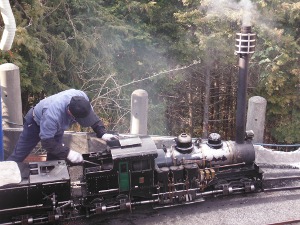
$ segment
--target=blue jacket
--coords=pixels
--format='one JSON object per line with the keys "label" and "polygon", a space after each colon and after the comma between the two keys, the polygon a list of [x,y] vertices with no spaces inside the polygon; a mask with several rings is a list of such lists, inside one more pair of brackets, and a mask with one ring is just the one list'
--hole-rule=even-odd
{"label": "blue jacket", "polygon": [[[55,156],[60,159],[65,159],[70,151],[69,147],[62,145],[61,140],[65,130],[69,129],[72,124],[76,122],[71,115],[67,112],[70,101],[73,96],[84,96],[88,100],[89,100],[87,96],[83,91],[71,89],[56,94],[48,97],[40,101],[34,108],[34,119],[36,123],[40,126],[40,136],[42,147],[49,153]],[[91,127],[100,139],[106,131],[102,121],[100,120]]]}
{"label": "blue jacket", "polygon": [[87,96],[83,91],[72,89],[70,89],[48,97],[40,101],[34,108],[34,119],[36,123],[40,126],[40,136],[41,140],[51,138],[58,135],[63,135],[64,131],[68,129],[72,124],[76,122],[67,112],[70,101],[73,96],[84,96],[88,100],[89,100]]}

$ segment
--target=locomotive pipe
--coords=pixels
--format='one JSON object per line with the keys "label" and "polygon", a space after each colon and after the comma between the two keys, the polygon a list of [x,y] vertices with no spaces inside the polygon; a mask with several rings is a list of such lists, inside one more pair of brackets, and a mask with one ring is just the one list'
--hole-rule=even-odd
{"label": "locomotive pipe", "polygon": [[93,165],[100,166],[102,166],[100,164],[92,162],[87,160],[84,160],[82,161]]}
{"label": "locomotive pipe", "polygon": [[37,223],[35,224],[47,223],[49,222],[48,217],[40,217],[38,218],[34,218],[36,219],[31,218],[25,219],[27,220],[21,220],[23,221],[20,220],[12,222],[5,223],[1,223],[1,225],[8,225],[23,224],[33,224]]}
{"label": "locomotive pipe", "polygon": [[[202,196],[202,197],[207,196],[218,194],[220,194],[227,195],[223,193],[226,191],[224,190],[212,190],[214,191],[209,191],[201,193],[196,193],[196,195],[197,197]],[[232,194],[236,192],[246,191],[246,188],[244,187],[237,187],[235,188],[231,188],[229,192],[229,194]],[[254,191],[255,190],[254,185],[252,188],[251,186],[251,191]]]}
{"label": "locomotive pipe", "polygon": [[106,193],[119,191],[119,190],[117,187],[116,189],[112,189],[106,190],[98,191],[98,193]]}
{"label": "locomotive pipe", "polygon": [[[213,190],[211,191],[196,193],[196,197],[201,197],[213,195],[218,194],[224,194],[225,192],[225,190]],[[160,196],[174,194],[185,194],[186,192],[186,190],[177,190],[179,191],[168,192],[157,194],[152,194],[152,196]],[[229,192],[227,193],[231,194],[235,192],[245,191],[246,190],[245,187],[239,187],[233,188],[231,187]],[[197,188],[193,188],[195,189],[189,189],[189,191],[195,191],[200,190]],[[251,191],[252,190],[253,191],[256,189],[252,187]],[[176,195],[173,196],[176,197]]]}
{"label": "locomotive pipe", "polygon": [[248,65],[250,54],[254,52],[255,42],[255,34],[251,34],[251,26],[243,26],[241,29],[241,33],[237,33],[236,38],[236,49],[235,53],[239,55],[239,70],[238,87],[237,100],[236,123],[236,143],[243,144],[245,139],[245,135],[246,113],[246,106],[248,71]]}
{"label": "locomotive pipe", "polygon": [[[101,206],[101,208],[96,209],[92,209],[89,211],[94,212],[97,214],[102,213],[107,213],[114,212],[123,211],[120,204],[119,205],[109,206]],[[159,199],[154,199],[152,200],[139,201],[133,202],[128,202],[126,205],[127,209],[131,209],[131,206],[135,206],[149,204],[158,203],[159,201]]]}
{"label": "locomotive pipe", "polygon": [[6,51],[10,50],[14,39],[16,28],[16,24],[14,16],[12,12],[11,6],[9,0],[2,0],[0,3],[1,14],[5,25],[3,33],[0,44],[0,49],[4,51]]}
{"label": "locomotive pipe", "polygon": [[134,206],[147,204],[154,203],[158,203],[159,201],[159,199],[155,199],[153,200],[148,200],[136,202],[132,202],[131,205]]}
{"label": "locomotive pipe", "polygon": [[24,209],[35,209],[36,207],[36,209],[43,206],[44,205],[40,204],[38,205],[26,206],[24,207],[12,208],[0,210],[0,212],[8,212],[13,211],[19,209],[17,210]]}

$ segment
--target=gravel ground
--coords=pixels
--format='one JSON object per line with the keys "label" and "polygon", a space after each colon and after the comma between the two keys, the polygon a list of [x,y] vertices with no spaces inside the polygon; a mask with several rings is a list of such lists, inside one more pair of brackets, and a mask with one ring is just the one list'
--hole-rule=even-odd
{"label": "gravel ground", "polygon": [[300,190],[295,190],[293,191],[287,191],[249,194],[245,195],[230,196],[218,198],[209,199],[205,202],[189,205],[177,207],[153,210],[150,206],[145,208],[145,206],[134,209],[132,213],[126,212],[107,215],[101,215],[88,219],[71,222],[65,224],[88,225],[98,224],[115,225],[123,224],[121,225],[177,225],[201,224],[212,225],[264,225],[286,221],[300,219]]}

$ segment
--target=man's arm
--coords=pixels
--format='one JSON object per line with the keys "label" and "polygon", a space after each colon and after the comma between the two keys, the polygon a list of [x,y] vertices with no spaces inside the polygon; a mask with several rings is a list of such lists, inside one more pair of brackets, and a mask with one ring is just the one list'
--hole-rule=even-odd
{"label": "man's arm", "polygon": [[102,138],[102,137],[106,132],[105,126],[104,125],[102,121],[100,120],[93,125],[91,127],[96,134],[96,135],[98,138]]}
{"label": "man's arm", "polygon": [[45,150],[53,155],[57,156],[60,159],[66,159],[70,151],[70,149],[68,147],[64,146],[60,143],[59,143],[53,138],[49,138],[47,139],[42,139],[41,142],[43,149],[45,149]]}

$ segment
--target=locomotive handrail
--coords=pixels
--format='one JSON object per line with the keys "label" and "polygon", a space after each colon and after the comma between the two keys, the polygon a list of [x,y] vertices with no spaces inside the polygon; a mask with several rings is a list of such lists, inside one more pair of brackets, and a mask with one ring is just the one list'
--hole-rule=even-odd
{"label": "locomotive handrail", "polygon": [[97,192],[100,193],[102,193],[115,192],[120,190],[117,188],[116,189],[102,190]]}

